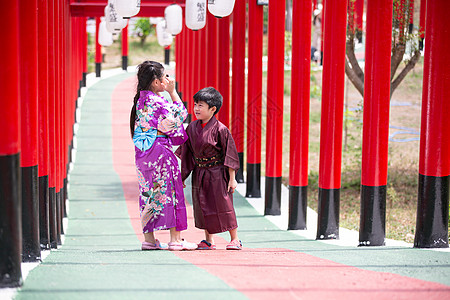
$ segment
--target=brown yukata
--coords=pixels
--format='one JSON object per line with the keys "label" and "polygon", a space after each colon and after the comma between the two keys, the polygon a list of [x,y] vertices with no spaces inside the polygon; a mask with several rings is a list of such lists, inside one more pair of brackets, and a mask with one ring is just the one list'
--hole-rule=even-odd
{"label": "brown yukata", "polygon": [[199,120],[194,121],[187,127],[186,131],[189,137],[187,141],[181,146],[177,150],[175,154],[181,159],[181,174],[183,182],[192,172],[192,197],[195,222],[195,226],[201,229],[205,229],[211,234],[228,231],[237,228],[237,222],[233,204],[233,197],[232,193],[228,192],[229,174],[228,167],[237,170],[239,167],[239,160],[235,143],[230,132],[226,126],[220,122],[213,116],[209,121],[204,128]]}

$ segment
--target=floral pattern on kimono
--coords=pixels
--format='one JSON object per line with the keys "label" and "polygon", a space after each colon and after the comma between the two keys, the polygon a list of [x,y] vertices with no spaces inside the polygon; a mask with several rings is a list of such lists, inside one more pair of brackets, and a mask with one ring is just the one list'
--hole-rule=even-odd
{"label": "floral pattern on kimono", "polygon": [[[172,103],[161,97],[149,91],[142,91],[137,104],[135,129],[139,127],[145,132],[151,129],[156,129],[165,133],[165,137],[158,136],[150,149],[143,151],[135,146],[136,167],[140,191],[139,200],[141,223],[144,233],[162,229],[166,229],[174,227],[178,230],[186,230],[187,224],[185,202],[181,178],[177,160],[173,153],[172,147],[183,143],[188,138],[182,124],[188,113],[181,102]],[[169,130],[168,125],[173,121],[176,125],[173,130]]]}

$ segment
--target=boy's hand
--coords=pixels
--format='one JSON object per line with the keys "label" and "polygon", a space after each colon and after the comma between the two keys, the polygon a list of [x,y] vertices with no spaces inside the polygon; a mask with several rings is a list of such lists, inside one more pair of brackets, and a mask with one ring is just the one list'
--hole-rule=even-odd
{"label": "boy's hand", "polygon": [[234,193],[235,190],[238,184],[236,180],[234,179],[230,179],[228,186],[228,192]]}

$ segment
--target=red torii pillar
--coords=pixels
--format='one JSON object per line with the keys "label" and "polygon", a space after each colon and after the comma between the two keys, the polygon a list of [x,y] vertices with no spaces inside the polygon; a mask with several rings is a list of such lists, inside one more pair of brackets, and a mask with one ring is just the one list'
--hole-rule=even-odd
{"label": "red torii pillar", "polygon": [[[62,50],[63,55],[62,68],[63,99],[62,114],[62,136],[63,140],[62,155],[62,172],[63,176],[62,181],[62,192],[61,215],[61,233],[64,233],[64,228],[62,220],[64,216],[67,216],[66,209],[68,174],[68,163],[69,165],[68,156],[69,146],[71,142],[71,136],[72,114],[69,114],[72,108],[72,98],[73,96],[76,100],[78,96],[78,90],[80,89],[81,73],[75,74],[72,78],[70,75],[70,49],[69,44],[70,38],[70,34],[69,30],[71,21],[69,9],[69,2],[63,2],[63,15],[62,40],[63,49]],[[74,72],[78,71],[78,64],[74,63]],[[72,93],[70,87],[73,86]]]}
{"label": "red torii pillar", "polygon": [[410,0],[409,5],[409,27],[408,29],[410,34],[412,33],[414,26],[414,22],[413,24],[414,18],[414,0]]}
{"label": "red torii pillar", "polygon": [[19,53],[20,61],[20,109],[24,122],[21,122],[21,148],[22,152],[21,159],[22,193],[22,230],[23,244],[22,261],[27,262],[35,262],[40,260],[39,227],[39,203],[38,180],[38,106],[37,83],[38,74],[37,69],[38,65],[37,42],[37,0],[23,0],[19,2],[19,17],[21,21],[19,25],[19,35],[20,49]]}
{"label": "red torii pillar", "polygon": [[[265,215],[281,215],[281,190],[282,172],[283,130],[284,70],[285,5],[285,1],[278,2],[270,0],[268,9],[269,13],[268,36],[268,58],[267,81],[267,105],[266,140],[266,167],[265,190]],[[309,47],[311,42],[308,42]]]}
{"label": "red torii pillar", "polygon": [[325,16],[324,18],[325,6],[326,0],[322,0],[322,13],[321,28],[320,45],[320,50],[321,56],[320,65],[323,65],[324,49],[324,32]]}
{"label": "red torii pillar", "polygon": [[96,77],[101,77],[101,67],[102,59],[101,46],[98,41],[99,39],[99,31],[100,21],[101,23],[100,17],[96,17],[95,19],[96,23],[95,46],[96,46],[95,51],[95,63]]}
{"label": "red torii pillar", "polygon": [[17,287],[22,285],[21,264],[22,240],[21,213],[21,183],[20,160],[21,145],[20,132],[21,114],[18,108],[21,107],[19,87],[19,58],[17,54],[19,50],[19,6],[18,1],[1,1],[0,7],[4,15],[0,20],[1,27],[9,29],[4,30],[3,37],[5,42],[0,49],[0,58],[2,69],[0,73],[0,87],[3,93],[0,103],[0,128],[0,168],[0,210],[0,242],[1,246],[0,251],[0,288],[7,287]]}
{"label": "red torii pillar", "polygon": [[247,172],[246,197],[261,198],[261,149],[262,115],[262,84],[263,78],[262,73],[263,67],[262,63],[263,51],[263,5],[257,5],[256,1],[249,1],[248,8],[249,15],[248,24],[248,68],[247,113]]}
{"label": "red torii pillar", "polygon": [[246,0],[236,0],[233,12],[232,48],[232,87],[231,130],[232,135],[235,141],[240,163],[240,167],[236,174],[236,178],[237,182],[242,183],[244,182],[243,174],[244,158],[244,145],[245,103],[245,51],[246,39],[245,35],[246,29]]}
{"label": "red torii pillar", "polygon": [[[177,60],[177,67],[179,71],[178,76],[176,79],[178,83],[178,91],[183,102],[186,108],[188,109],[187,105],[185,76],[186,72],[186,56],[187,50],[186,46],[187,32],[188,28],[183,24],[182,32],[178,35],[179,37],[176,44],[176,47],[179,48],[179,57]],[[187,123],[189,121],[188,118],[184,121]]]}
{"label": "red torii pillar", "polygon": [[198,47],[200,47],[199,41],[200,39],[200,32],[198,31],[191,31],[192,37],[192,46],[188,49],[191,53],[192,61],[192,67],[190,70],[189,77],[191,81],[192,94],[189,100],[190,106],[190,110],[193,112],[194,103],[193,98],[194,94],[199,90],[199,80],[198,80],[200,72],[201,57],[197,56],[198,51]]}
{"label": "red torii pillar", "polygon": [[194,33],[191,29],[188,32],[188,67],[187,78],[188,94],[187,92],[188,100],[187,98],[188,106],[188,111],[191,116],[192,121],[194,116],[193,111],[193,96],[195,93],[195,79],[192,72],[195,66],[194,63],[194,59],[196,55],[196,53],[191,50],[195,48]]}
{"label": "red torii pillar", "polygon": [[[207,15],[207,22],[206,26],[207,32],[207,53],[206,57],[207,73],[207,86],[214,87],[216,90],[218,87],[218,19],[208,12]],[[192,59],[197,54],[192,52]],[[198,92],[193,90],[192,95]],[[193,33],[192,35],[192,41],[193,39]],[[194,78],[191,79],[194,81]]]}
{"label": "red torii pillar", "polygon": [[425,34],[426,8],[426,4],[427,0],[421,0],[420,3],[420,12],[419,29],[419,33],[420,37],[419,42],[419,48],[421,51],[423,50]]}
{"label": "red torii pillar", "polygon": [[223,97],[223,103],[219,113],[218,112],[219,119],[225,126],[229,127],[230,123],[230,57],[230,17],[225,17],[218,20],[219,32],[219,38],[218,57],[219,61],[218,76],[218,90]]}
{"label": "red torii pillar", "polygon": [[293,18],[292,45],[291,112],[290,137],[290,164],[289,187],[289,214],[288,229],[306,229],[307,198],[308,176],[308,154],[309,138],[310,84],[310,72],[311,52],[310,48],[311,34],[311,15],[312,13],[310,0],[298,0],[293,2]]}
{"label": "red torii pillar", "polygon": [[450,19],[448,15],[450,8],[450,2],[446,0],[427,1],[426,14],[427,45],[425,49],[423,78],[422,111],[420,143],[419,174],[419,190],[416,229],[414,247],[421,248],[448,248],[448,240],[449,196],[450,182],[450,130],[448,124],[448,116],[450,116],[450,92],[448,88],[450,84],[450,58],[447,54],[450,50]]}
{"label": "red torii pillar", "polygon": [[56,0],[54,4],[55,28],[55,69],[56,74],[55,81],[55,139],[56,177],[55,187],[56,197],[56,216],[57,244],[62,245],[61,236],[61,198],[60,194],[61,188],[61,146],[62,142],[61,137],[61,125],[62,121],[61,114],[62,90],[62,73],[61,75],[62,65],[61,36],[60,34],[62,21],[61,16],[62,6],[60,1]]}
{"label": "red torii pillar", "polygon": [[128,23],[129,21],[127,19],[127,25],[126,27],[122,29],[122,69],[126,71],[127,71],[128,63]]}
{"label": "red torii pillar", "polygon": [[382,246],[385,242],[386,189],[388,170],[389,109],[390,103],[390,81],[391,67],[390,63],[392,36],[392,0],[368,0],[367,11],[364,94],[363,136],[362,149],[361,194],[361,206],[359,240],[359,246]]}
{"label": "red torii pillar", "polygon": [[206,43],[205,45],[206,40],[205,33],[206,35],[206,30],[207,29],[203,28],[199,30],[198,31],[198,37],[196,41],[195,51],[195,55],[197,55],[198,59],[198,63],[196,67],[196,76],[197,74],[196,81],[195,90],[196,92],[202,88],[205,87],[206,83],[206,76],[207,76],[205,67],[206,67],[205,59],[206,53]]}
{"label": "red torii pillar", "polygon": [[57,56],[56,54],[57,62],[57,89],[56,112],[56,126],[57,148],[57,184],[56,188],[57,198],[57,229],[58,245],[62,244],[61,238],[62,230],[62,196],[64,172],[63,171],[64,166],[63,159],[63,149],[64,145],[63,126],[64,118],[62,113],[63,109],[63,104],[65,95],[64,90],[64,75],[63,71],[64,67],[64,59],[63,36],[62,34],[64,26],[64,3],[57,1],[55,13],[60,12],[56,20],[59,25],[56,32],[57,36]]}
{"label": "red torii pillar", "polygon": [[362,43],[363,31],[363,24],[364,4],[364,0],[357,0],[355,1],[356,25],[356,39],[357,37],[359,43]]}
{"label": "red torii pillar", "polygon": [[200,30],[201,36],[200,41],[199,39],[200,55],[202,63],[200,65],[200,76],[199,80],[201,84],[200,83],[200,88],[203,88],[207,86],[207,80],[208,74],[207,69],[208,71],[208,66],[206,62],[207,53],[208,49],[207,44],[207,30],[206,26]]}
{"label": "red torii pillar", "polygon": [[54,8],[56,0],[48,0],[48,28],[49,74],[48,78],[49,86],[49,108],[48,112],[49,120],[48,124],[49,126],[49,159],[50,163],[49,176],[49,201],[50,209],[49,207],[50,217],[49,219],[50,223],[50,242],[51,248],[57,248],[57,226],[56,193],[56,184],[57,180],[56,167],[57,160],[56,143],[56,112],[55,108],[56,104],[56,75],[57,77],[56,68],[56,50],[55,27],[58,26],[55,20],[55,10]]}
{"label": "red torii pillar", "polygon": [[82,60],[83,80],[83,87],[86,87],[86,78],[88,71],[88,57],[87,59],[88,54],[87,50],[88,42],[87,23],[87,18],[83,16],[83,21],[82,40],[83,42],[82,47]]}
{"label": "red torii pillar", "polygon": [[50,249],[49,213],[49,162],[48,117],[49,119],[48,110],[49,103],[48,96],[48,66],[49,62],[48,57],[48,5],[47,0],[38,0],[38,46],[38,70],[38,111],[39,115],[38,119],[39,125],[39,167],[38,171],[39,181],[39,216],[40,224],[39,228],[40,238],[40,248],[46,250]]}
{"label": "red torii pillar", "polygon": [[345,51],[347,16],[347,0],[335,1],[325,1],[324,14],[324,52],[322,86],[321,130],[320,135],[319,189],[318,218],[318,222],[317,239],[335,239],[339,238],[339,202],[341,182],[342,133],[343,125],[344,95],[345,73]]}

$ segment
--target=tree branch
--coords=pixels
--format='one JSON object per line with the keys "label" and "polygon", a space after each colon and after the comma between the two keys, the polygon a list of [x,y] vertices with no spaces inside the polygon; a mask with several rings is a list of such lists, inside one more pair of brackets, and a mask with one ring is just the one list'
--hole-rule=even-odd
{"label": "tree branch", "polygon": [[395,90],[403,80],[406,76],[414,67],[420,58],[421,54],[419,50],[416,50],[413,57],[411,58],[403,69],[398,75],[391,83],[390,95],[392,98],[392,95]]}
{"label": "tree branch", "polygon": [[404,56],[405,50],[406,48],[404,44],[395,44],[395,45],[392,51],[391,64],[391,81],[392,81],[394,77],[399,65],[402,61]]}
{"label": "tree branch", "polygon": [[357,75],[355,71],[350,65],[347,58],[346,57],[345,64],[345,72],[349,79],[350,80],[361,95],[362,97],[364,94],[364,74],[362,78],[362,79]]}
{"label": "tree branch", "polygon": [[347,39],[346,46],[346,54],[348,61],[351,65],[351,67],[362,82],[364,82],[364,73],[360,67],[354,52],[354,45],[353,38],[351,39]]}

